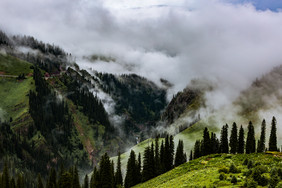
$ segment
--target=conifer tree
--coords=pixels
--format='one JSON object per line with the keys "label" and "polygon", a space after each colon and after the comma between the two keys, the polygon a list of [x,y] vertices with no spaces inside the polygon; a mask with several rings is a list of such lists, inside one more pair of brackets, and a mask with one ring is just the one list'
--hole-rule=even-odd
{"label": "conifer tree", "polygon": [[222,127],[221,133],[220,148],[221,153],[229,153],[228,137],[228,126],[226,123],[226,125]]}
{"label": "conifer tree", "polygon": [[72,174],[69,172],[64,172],[61,176],[59,180],[59,188],[68,188],[72,187]]}
{"label": "conifer tree", "polygon": [[248,131],[246,143],[246,152],[247,154],[252,153],[254,153],[256,150],[256,145],[255,136],[254,127],[251,121],[250,120],[248,127]]}
{"label": "conifer tree", "polygon": [[73,175],[72,180],[73,178],[72,184],[72,188],[80,188],[79,178],[78,173],[78,172],[76,165],[73,170]]}
{"label": "conifer tree", "polygon": [[191,150],[190,152],[189,161],[192,161],[193,159],[193,151]]}
{"label": "conifer tree", "polygon": [[258,142],[257,152],[260,153],[265,151],[265,140],[266,124],[265,119],[263,119],[261,127],[261,133],[260,138]]}
{"label": "conifer tree", "polygon": [[144,154],[143,165],[142,178],[142,182],[144,182],[154,177],[153,161],[151,153],[152,153],[151,149],[149,146],[145,148]]}
{"label": "conifer tree", "polygon": [[174,139],[172,135],[170,136],[169,149],[169,156],[168,154],[169,158],[169,162],[168,167],[169,167],[168,170],[171,170],[173,168],[174,156]]}
{"label": "conifer tree", "polygon": [[95,165],[94,169],[90,182],[90,188],[99,188],[101,186],[100,179],[100,175],[98,170]]}
{"label": "conifer tree", "polygon": [[115,175],[115,185],[118,185],[116,186],[121,185],[121,186],[123,185],[123,181],[121,169],[121,165],[120,152],[118,154],[117,167]]}
{"label": "conifer tree", "polygon": [[216,134],[212,132],[211,135],[210,143],[211,141],[210,145],[211,143],[211,153],[215,154],[213,153],[219,153],[220,152],[219,149],[220,145],[219,147],[219,141],[216,136]]}
{"label": "conifer tree", "polygon": [[161,142],[160,155],[160,174],[164,173],[165,171],[165,158],[164,160],[165,156],[165,152],[164,145],[163,141]]}
{"label": "conifer tree", "polygon": [[160,158],[159,143],[159,137],[158,135],[155,139],[155,161],[154,159],[155,163],[155,175],[157,176],[161,174],[160,163]]}
{"label": "conifer tree", "polygon": [[100,164],[100,182],[102,187],[105,188],[110,188],[112,187],[114,182],[113,181],[113,174],[112,169],[111,162],[107,153],[106,153],[102,156]]}
{"label": "conifer tree", "polygon": [[37,188],[44,188],[42,181],[42,179],[40,174],[38,174],[37,179]]}
{"label": "conifer tree", "polygon": [[14,177],[12,177],[10,181],[10,188],[16,188],[16,185]]}
{"label": "conifer tree", "polygon": [[9,188],[10,186],[9,187],[10,183],[10,176],[8,170],[8,166],[6,162],[5,163],[2,175],[2,186],[6,188]]}
{"label": "conifer tree", "polygon": [[84,179],[84,183],[83,188],[89,188],[89,182],[88,175],[86,174]]}
{"label": "conifer tree", "polygon": [[277,132],[276,125],[276,119],[273,115],[271,126],[271,130],[269,140],[269,151],[277,151],[277,139],[276,130]]}
{"label": "conifer tree", "polygon": [[132,150],[131,149],[129,160],[128,158],[127,167],[125,181],[124,185],[125,187],[126,188],[132,187],[132,186],[136,185],[137,180],[136,173],[136,156],[134,151]]}
{"label": "conifer tree", "polygon": [[196,140],[194,147],[194,155],[193,159],[196,159],[202,156],[201,155],[200,153],[202,152],[200,151],[201,145],[199,140]]}
{"label": "conifer tree", "polygon": [[210,137],[209,132],[206,126],[203,132],[203,139],[202,150],[201,148],[202,152],[202,156],[203,154],[204,156],[210,154],[211,152]]}
{"label": "conifer tree", "polygon": [[229,147],[230,145],[230,153],[235,154],[237,151],[238,140],[236,139],[238,139],[237,130],[237,126],[235,122],[234,122],[232,126],[232,128],[231,133]]}
{"label": "conifer tree", "polygon": [[186,154],[184,152],[184,148],[183,141],[181,140],[179,140],[176,152],[175,159],[175,167],[176,167],[186,162],[187,158],[186,160]]}
{"label": "conifer tree", "polygon": [[137,183],[136,181],[137,184],[141,182],[142,180],[141,166],[142,166],[141,158],[141,154],[139,152],[138,156],[137,169],[136,175],[137,177]]}
{"label": "conifer tree", "polygon": [[242,124],[239,131],[238,145],[237,152],[242,154],[243,152],[244,154],[245,146],[245,141],[244,134],[244,130],[242,126]]}
{"label": "conifer tree", "polygon": [[49,175],[49,179],[48,179],[46,188],[56,188],[57,186],[57,182],[56,177],[57,179],[56,170],[53,168],[52,167]]}

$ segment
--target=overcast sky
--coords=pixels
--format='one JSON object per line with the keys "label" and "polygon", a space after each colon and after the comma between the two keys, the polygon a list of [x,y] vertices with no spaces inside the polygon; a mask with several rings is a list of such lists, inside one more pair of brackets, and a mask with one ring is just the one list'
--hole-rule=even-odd
{"label": "overcast sky", "polygon": [[[43,41],[60,45],[68,52],[70,52],[77,57],[77,62],[84,67],[92,67],[99,71],[116,73],[135,72],[156,82],[161,78],[167,79],[175,85],[171,93],[182,90],[193,78],[208,78],[219,86],[214,96],[221,98],[217,102],[219,106],[236,98],[241,90],[246,88],[257,77],[269,71],[273,67],[282,63],[281,45],[282,41],[282,21],[281,2],[276,0],[187,0],[84,0],[0,0],[0,28],[12,34],[31,35]],[[114,57],[117,62],[105,63],[91,63],[81,57],[97,54]]]}

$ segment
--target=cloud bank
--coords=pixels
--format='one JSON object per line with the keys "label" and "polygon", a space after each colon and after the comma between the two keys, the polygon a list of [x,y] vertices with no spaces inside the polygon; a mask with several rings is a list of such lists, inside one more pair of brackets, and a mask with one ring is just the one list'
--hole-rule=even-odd
{"label": "cloud bank", "polygon": [[[136,0],[110,0],[98,1],[80,0],[76,1],[60,0],[41,1],[33,0],[27,0],[23,3],[19,0],[0,0],[0,28],[12,34],[22,34],[31,35],[46,42],[58,44],[77,57],[77,63],[86,68],[90,67],[102,72],[123,73],[133,72],[146,77],[158,83],[160,78],[166,79],[175,85],[170,92],[170,96],[185,87],[192,78],[207,78],[215,84],[217,89],[208,95],[209,101],[217,108],[229,104],[238,96],[240,91],[248,87],[253,80],[274,67],[282,63],[281,45],[282,41],[282,12],[266,10],[257,10],[251,3],[232,3],[228,0],[178,0],[174,1],[164,0],[158,0],[153,2],[149,0],[140,1]],[[83,58],[95,54],[114,57],[115,62],[91,62]]]}

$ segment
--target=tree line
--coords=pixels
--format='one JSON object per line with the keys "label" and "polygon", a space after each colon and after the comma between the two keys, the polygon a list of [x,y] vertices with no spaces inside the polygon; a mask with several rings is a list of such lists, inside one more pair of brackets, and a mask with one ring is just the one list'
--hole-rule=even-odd
{"label": "tree line", "polygon": [[224,125],[221,130],[220,141],[214,132],[209,133],[207,126],[203,132],[203,139],[195,141],[194,149],[195,150],[191,151],[189,159],[192,160],[209,154],[220,153],[229,153],[233,154],[240,153],[246,153],[246,154],[258,152],[259,153],[267,151],[265,150],[274,151],[278,151],[277,142],[277,137],[276,133],[277,129],[276,126],[277,122],[275,117],[272,118],[271,129],[269,138],[268,149],[266,146],[266,123],[264,118],[261,125],[261,131],[260,138],[256,142],[255,135],[255,130],[253,125],[251,121],[249,122],[248,127],[247,137],[245,140],[245,131],[241,124],[241,126],[238,133],[238,128],[236,123],[234,122],[232,126],[231,133],[229,140],[228,139],[228,124]]}

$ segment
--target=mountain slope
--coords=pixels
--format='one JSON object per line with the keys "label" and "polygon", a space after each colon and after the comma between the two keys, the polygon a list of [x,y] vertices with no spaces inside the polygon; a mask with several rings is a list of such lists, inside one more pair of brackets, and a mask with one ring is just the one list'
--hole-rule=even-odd
{"label": "mountain slope", "polygon": [[[143,188],[158,187],[162,188],[171,187],[202,187],[204,186],[209,187],[213,186],[220,187],[242,187],[245,183],[249,182],[250,184],[252,175],[246,177],[246,174],[253,172],[249,170],[246,165],[243,165],[244,160],[247,159],[258,165],[258,166],[251,169],[252,170],[258,169],[259,167],[266,168],[266,172],[263,174],[269,181],[270,177],[270,173],[272,168],[282,168],[281,162],[282,160],[282,153],[275,153],[274,155],[270,154],[239,154],[235,155],[227,154],[217,154],[206,156],[200,158],[186,163],[166,173],[144,183],[135,186],[133,187],[139,188]],[[240,172],[236,173],[228,173],[218,172],[221,171],[228,170],[233,163]],[[236,177],[238,182],[235,184],[231,183],[231,179],[232,175]],[[223,174],[224,179],[222,180],[219,179],[220,174]]]}

